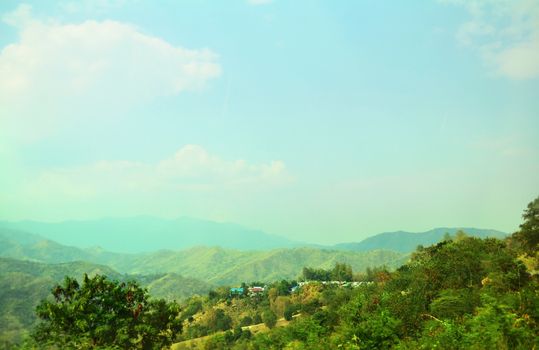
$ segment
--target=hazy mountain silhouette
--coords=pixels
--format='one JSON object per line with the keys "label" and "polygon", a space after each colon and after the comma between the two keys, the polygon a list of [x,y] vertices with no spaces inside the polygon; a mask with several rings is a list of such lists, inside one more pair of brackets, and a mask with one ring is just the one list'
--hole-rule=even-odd
{"label": "hazy mountain silhouette", "polygon": [[334,248],[346,250],[361,251],[368,251],[377,249],[390,250],[405,253],[409,253],[414,251],[418,245],[428,246],[441,241],[446,233],[453,235],[460,230],[464,231],[467,235],[482,238],[491,237],[500,239],[505,237],[509,234],[503,232],[491,229],[463,228],[436,228],[425,232],[416,233],[403,231],[389,232],[377,234],[356,243],[343,243],[335,245]]}
{"label": "hazy mountain silhouette", "polygon": [[203,245],[245,250],[261,250],[302,246],[307,244],[292,241],[282,237],[230,223],[223,223],[187,218],[169,220],[143,216],[127,218],[114,218],[80,221],[67,221],[55,223],[48,223],[32,221],[10,222],[0,222],[0,227],[30,232],[65,245],[81,247],[93,247],[98,246],[110,251],[128,253],[148,252],[163,249],[172,249],[176,250]]}

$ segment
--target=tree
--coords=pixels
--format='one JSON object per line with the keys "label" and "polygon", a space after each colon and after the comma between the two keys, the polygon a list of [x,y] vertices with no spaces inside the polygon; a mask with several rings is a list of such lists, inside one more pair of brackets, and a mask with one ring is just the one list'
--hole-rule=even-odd
{"label": "tree", "polygon": [[102,348],[160,349],[171,344],[173,339],[183,329],[179,317],[180,307],[175,301],[170,303],[163,300],[150,300],[146,290],[141,288],[133,281],[125,283],[109,280],[105,276],[97,275],[92,278],[85,275],[81,286],[75,278],[66,277],[63,283],[55,286],[52,290],[53,300],[43,299],[36,309],[37,316],[43,321],[37,326],[32,336],[37,343],[44,347],[51,345],[61,348]]}
{"label": "tree", "polygon": [[539,243],[539,197],[528,204],[527,209],[525,209],[523,216],[524,222],[520,226],[520,230],[514,236],[521,244],[527,254],[533,256],[537,252]]}
{"label": "tree", "polygon": [[249,326],[253,324],[253,321],[252,317],[248,316],[244,316],[240,321],[240,326]]}
{"label": "tree", "polygon": [[352,279],[353,273],[352,268],[350,265],[343,263],[336,263],[332,271],[331,272],[331,277],[333,280],[342,281],[351,281]]}
{"label": "tree", "polygon": [[261,315],[257,313],[257,315],[256,313],[253,319],[253,323],[251,324],[259,324],[263,322]]}
{"label": "tree", "polygon": [[225,331],[231,329],[232,324],[232,320],[230,316],[226,314],[223,309],[218,308],[211,310],[208,316],[207,325],[211,331]]}
{"label": "tree", "polygon": [[277,317],[276,316],[270,309],[266,309],[263,313],[262,315],[262,319],[264,323],[267,327],[271,329],[272,328],[276,325],[277,321]]}
{"label": "tree", "polygon": [[304,280],[309,281],[309,280],[322,281],[327,281],[331,280],[331,271],[326,270],[322,269],[318,269],[314,268],[304,267],[302,271],[302,275]]}

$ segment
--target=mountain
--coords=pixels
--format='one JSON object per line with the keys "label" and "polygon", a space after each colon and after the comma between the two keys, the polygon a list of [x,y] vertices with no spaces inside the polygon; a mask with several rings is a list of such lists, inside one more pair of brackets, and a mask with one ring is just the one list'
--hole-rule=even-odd
{"label": "mountain", "polygon": [[356,251],[367,251],[379,249],[390,250],[405,253],[410,253],[414,251],[418,245],[428,246],[441,241],[446,233],[453,235],[460,230],[464,231],[468,235],[481,238],[493,237],[501,239],[505,238],[508,234],[500,231],[489,229],[465,228],[436,228],[425,232],[416,233],[401,231],[381,233],[365,239],[357,243],[343,243],[335,245],[334,248],[338,249]]}
{"label": "mountain", "polygon": [[[285,278],[296,278],[304,266],[320,268],[329,268],[336,262],[345,262],[351,264],[355,271],[363,271],[368,267],[384,265],[391,267],[397,266],[407,258],[404,254],[386,251],[359,252],[316,248],[284,248],[265,251],[243,251],[218,247],[195,247],[183,250],[162,250],[149,253],[129,254],[115,253],[96,248],[84,249],[63,245],[23,231],[17,231],[13,237],[13,230],[0,228],[0,256],[49,263],[69,262],[82,260],[108,266],[122,274],[145,275],[174,274],[198,279],[210,284],[233,284],[256,280],[269,281]],[[166,284],[164,279],[161,283]]]}
{"label": "mountain", "polygon": [[389,267],[395,267],[403,263],[407,259],[406,255],[400,253],[380,250],[369,252],[361,252],[345,251],[311,248],[300,248],[278,249],[267,251],[243,251],[227,249],[216,247],[196,247],[180,251],[159,251],[154,253],[133,255],[124,259],[109,261],[108,264],[119,271],[134,274],[148,274],[160,272],[179,273],[185,276],[192,276],[213,284],[238,284],[242,282],[259,281],[272,281],[285,278],[296,279],[304,266],[320,268],[330,268],[337,262],[345,262],[351,265],[355,271],[363,271],[369,267],[385,265]]}
{"label": "mountain", "polygon": [[39,235],[19,230],[0,228],[0,256],[10,258],[35,261],[39,262],[56,263],[75,261],[80,260],[91,261],[94,254],[75,247],[67,246],[58,243],[47,239]]}
{"label": "mountain", "polygon": [[247,228],[231,223],[223,223],[187,218],[169,220],[143,216],[128,218],[115,218],[81,221],[67,221],[55,223],[49,223],[30,221],[12,222],[0,221],[0,228],[30,232],[68,246],[91,247],[100,246],[106,250],[125,253],[133,253],[148,252],[166,248],[177,250],[203,245],[245,250],[265,250],[270,249],[303,246],[303,243],[291,241],[285,238],[260,231]]}

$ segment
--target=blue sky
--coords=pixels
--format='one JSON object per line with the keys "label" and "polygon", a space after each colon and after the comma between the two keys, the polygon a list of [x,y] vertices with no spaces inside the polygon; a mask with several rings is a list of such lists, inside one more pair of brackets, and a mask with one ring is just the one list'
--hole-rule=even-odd
{"label": "blue sky", "polygon": [[402,230],[418,231],[440,226],[472,226],[515,231],[525,205],[539,194],[539,4],[535,1],[421,1],[396,3],[388,1],[168,1],[118,0],[27,2],[5,1],[0,4],[0,160],[0,218],[6,220],[33,219],[47,221],[141,215],[164,217],[190,216],[220,221],[230,221],[300,240],[322,243],[357,240],[381,231]]}

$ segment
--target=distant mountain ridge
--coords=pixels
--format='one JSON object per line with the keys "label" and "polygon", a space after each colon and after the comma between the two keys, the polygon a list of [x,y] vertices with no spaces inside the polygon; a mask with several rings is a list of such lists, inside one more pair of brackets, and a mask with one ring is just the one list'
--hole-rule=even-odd
{"label": "distant mountain ridge", "polygon": [[[96,236],[101,237],[106,234],[120,244],[127,244],[118,237],[130,237],[139,244],[145,242],[148,247],[169,247],[168,250],[157,250],[141,253],[116,253],[97,247],[83,249],[58,243],[39,235],[22,231],[18,228],[4,228],[0,222],[0,256],[46,263],[56,263],[82,261],[105,265],[123,274],[137,274],[141,275],[170,273],[200,279],[209,284],[232,284],[256,280],[268,281],[285,278],[296,278],[304,266],[319,268],[329,268],[336,262],[347,262],[359,273],[369,267],[384,265],[391,267],[396,267],[405,262],[409,253],[413,252],[418,245],[427,246],[441,241],[446,233],[453,234],[461,229],[471,236],[504,238],[506,234],[500,231],[471,228],[439,228],[421,233],[414,233],[401,231],[384,233],[370,237],[358,243],[348,243],[338,244],[332,247],[291,247],[270,249],[275,240],[265,245],[263,250],[244,250],[217,246],[224,237],[233,236],[228,246],[237,244],[251,234],[257,238],[245,244],[258,246],[264,242],[255,242],[267,236],[257,231],[245,231],[226,234],[211,240],[212,246],[200,245],[186,249],[178,249],[162,240],[169,234],[157,227],[155,233],[161,232],[161,238],[156,240],[154,235],[146,233],[144,225],[149,225],[146,217],[140,228],[131,235],[127,229],[135,225],[125,226],[121,219],[119,235],[112,235],[107,229]],[[60,235],[73,235],[75,227],[68,226],[65,231],[59,230]],[[84,236],[92,236],[87,226],[86,230],[77,234]],[[58,227],[39,224],[37,228],[57,229]],[[210,223],[218,225],[214,229],[222,228],[222,224]],[[54,232],[44,232],[50,236],[54,236]],[[173,240],[179,238],[172,233]],[[292,241],[281,241],[288,244]],[[109,228],[114,228],[108,223]],[[167,222],[165,228],[169,227]]]}
{"label": "distant mountain ridge", "polygon": [[133,273],[147,274],[159,271],[173,273],[180,273],[186,276],[194,276],[214,284],[238,284],[242,282],[259,281],[273,281],[283,279],[294,279],[298,277],[303,267],[330,268],[337,262],[349,263],[355,271],[361,272],[370,267],[385,265],[391,268],[398,267],[407,260],[407,255],[396,252],[379,250],[367,252],[342,251],[304,247],[305,248],[287,248],[264,251],[243,251],[227,249],[216,247],[195,247],[190,249],[179,251],[161,251],[148,254],[142,254],[115,261],[110,261],[108,264],[118,270]]}
{"label": "distant mountain ridge", "polygon": [[381,233],[367,238],[357,243],[343,243],[335,245],[334,248],[343,250],[362,251],[368,251],[377,249],[390,250],[403,253],[410,253],[414,251],[418,245],[428,246],[441,241],[446,233],[453,235],[460,230],[464,231],[468,235],[480,238],[485,238],[489,237],[501,239],[505,238],[508,234],[503,232],[491,229],[482,229],[465,227],[463,228],[437,228],[424,232],[415,233],[411,232],[401,231]]}
{"label": "distant mountain ridge", "polygon": [[16,236],[12,235],[13,231],[0,228],[0,256],[46,263],[58,263],[84,260],[96,264],[105,265],[123,274],[138,275],[175,274],[198,279],[211,284],[235,284],[252,281],[271,281],[285,278],[296,279],[304,266],[320,268],[329,268],[337,262],[348,262],[358,273],[369,267],[384,265],[395,268],[405,261],[407,255],[396,252],[384,251],[359,252],[314,248],[285,248],[262,251],[244,251],[215,247],[195,247],[184,250],[162,250],[149,253],[125,254],[109,252],[98,249],[83,249],[67,246],[46,239],[40,240],[30,233],[30,238],[25,238],[26,233],[18,230]]}
{"label": "distant mountain ridge", "polygon": [[39,235],[64,245],[82,247],[101,247],[108,251],[127,253],[134,253],[149,252],[164,249],[180,250],[197,246],[218,246],[226,248],[245,250],[264,250],[278,248],[287,248],[305,246],[305,243],[295,242],[282,237],[230,223],[224,223],[188,218],[182,218],[171,220],[142,216],[128,218],[115,218],[81,221],[67,221],[55,223],[48,223],[32,221],[9,222],[0,221],[0,228],[24,231]]}

